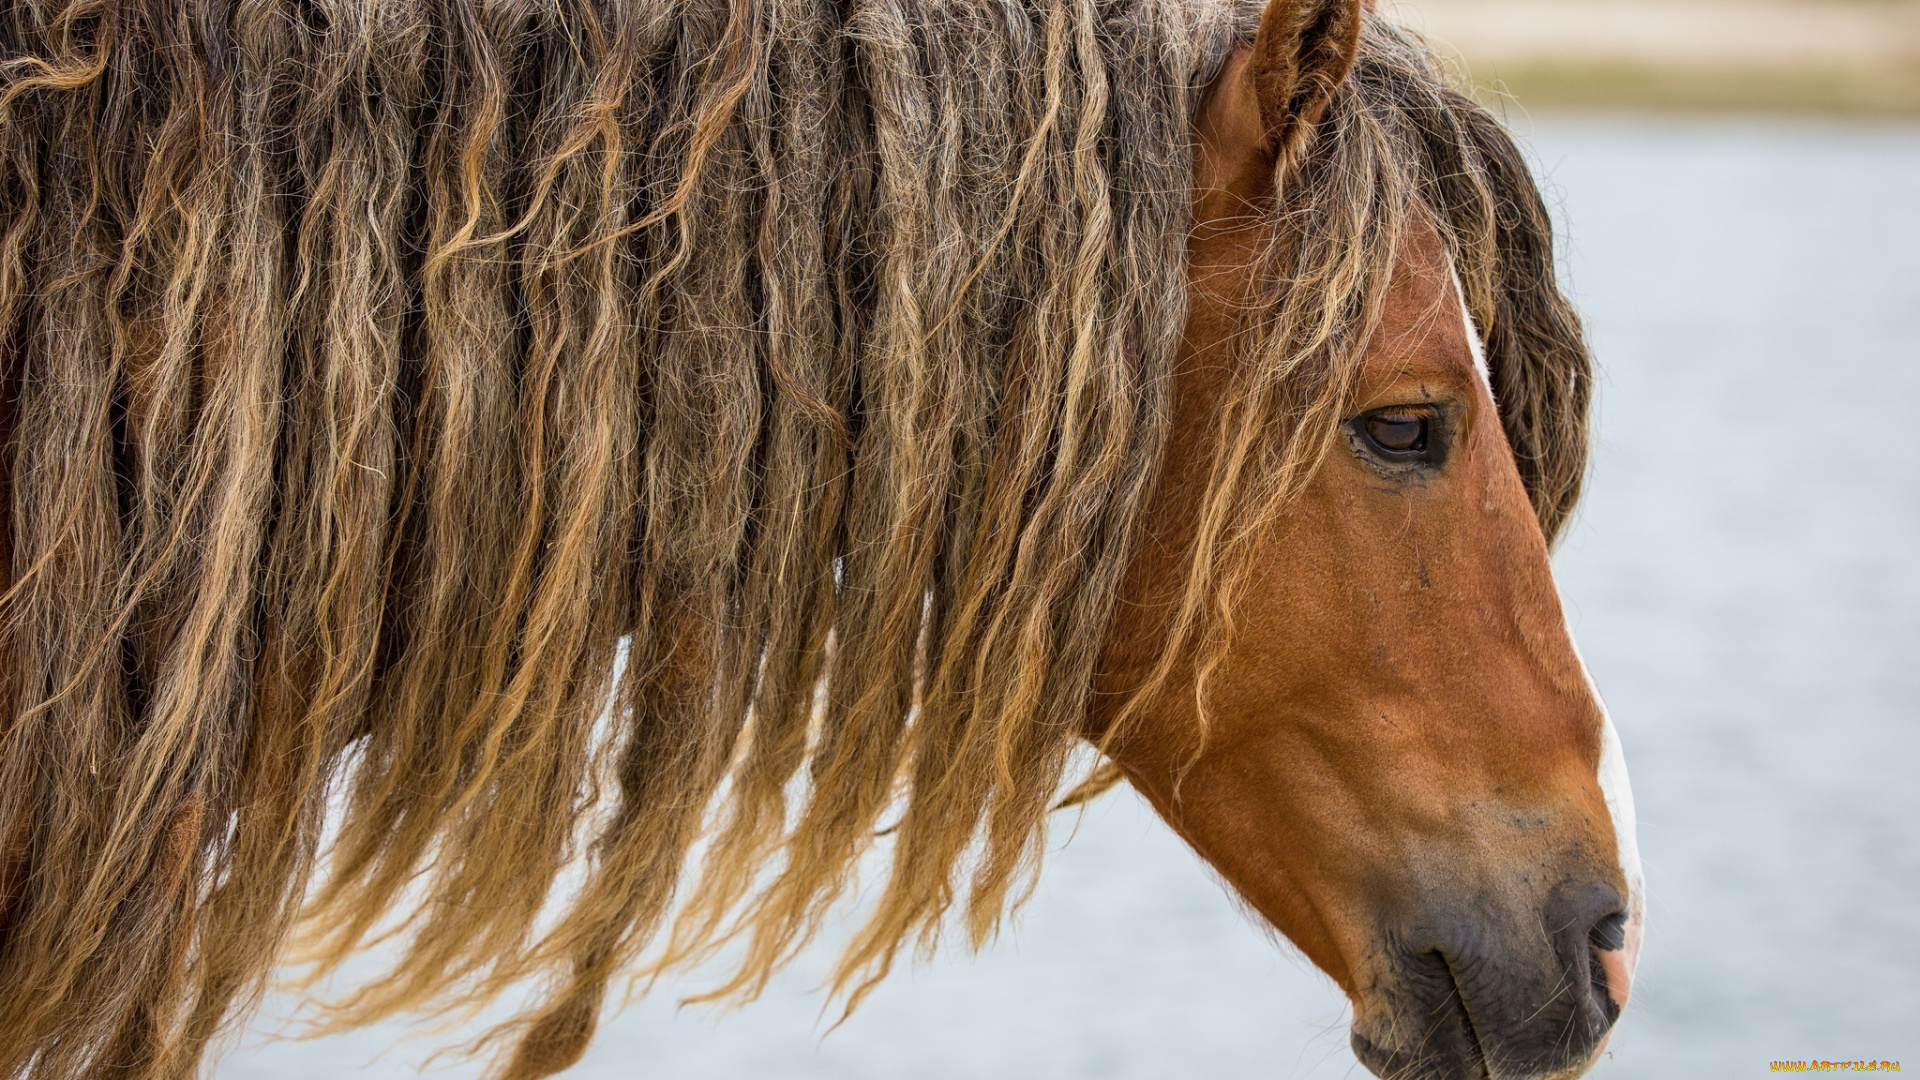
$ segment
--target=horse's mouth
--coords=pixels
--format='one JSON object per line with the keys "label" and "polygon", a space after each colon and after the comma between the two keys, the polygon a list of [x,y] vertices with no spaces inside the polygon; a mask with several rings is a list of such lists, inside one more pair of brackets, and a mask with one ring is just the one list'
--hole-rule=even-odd
{"label": "horse's mouth", "polygon": [[1356,1057],[1377,1076],[1400,1080],[1492,1080],[1482,1040],[1453,964],[1439,951],[1420,956],[1420,966],[1432,972],[1436,989],[1442,990],[1441,1001],[1418,1022],[1419,1037],[1410,1049],[1390,1050],[1379,1045],[1356,1027],[1350,1038]]}
{"label": "horse's mouth", "polygon": [[1443,956],[1439,958],[1446,967],[1448,978],[1451,985],[1451,1000],[1453,1004],[1455,1017],[1461,1029],[1462,1041],[1467,1052],[1471,1069],[1466,1075],[1466,1080],[1492,1080],[1484,1048],[1467,1002],[1465,993],[1451,963]]}

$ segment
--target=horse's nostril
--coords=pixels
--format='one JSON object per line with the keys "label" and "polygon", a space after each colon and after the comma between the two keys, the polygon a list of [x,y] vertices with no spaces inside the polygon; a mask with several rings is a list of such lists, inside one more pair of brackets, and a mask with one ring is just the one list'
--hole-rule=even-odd
{"label": "horse's nostril", "polygon": [[1623,912],[1615,912],[1602,918],[1591,927],[1588,933],[1589,942],[1596,949],[1608,952],[1621,950],[1625,947],[1628,916]]}

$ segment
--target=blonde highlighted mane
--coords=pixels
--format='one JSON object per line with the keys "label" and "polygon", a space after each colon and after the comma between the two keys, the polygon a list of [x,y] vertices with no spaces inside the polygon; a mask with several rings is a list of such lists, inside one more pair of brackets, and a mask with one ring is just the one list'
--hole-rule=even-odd
{"label": "blonde highlighted mane", "polygon": [[[890,877],[835,981],[856,998],[907,944],[930,948],[952,915],[980,943],[1035,871],[1166,428],[1171,360],[1183,326],[1193,108],[1260,9],[1219,0],[727,1],[16,0],[0,18],[0,295],[11,579],[0,621],[0,1077],[183,1077],[251,1006],[294,944],[322,977],[399,919],[400,959],[330,1013],[345,1026],[407,1010],[473,1007],[527,983],[545,988],[505,1029],[504,1076],[542,1076],[578,1059],[617,976],[696,962],[734,940],[743,959],[724,995],[750,996],[809,939],[883,830]],[[1522,163],[1496,122],[1451,90],[1418,42],[1377,23],[1277,216],[1270,305],[1250,315],[1248,372],[1224,416],[1206,526],[1173,650],[1215,637],[1230,608],[1236,539],[1279,507],[1326,442],[1409,214],[1435,218],[1454,250],[1522,472],[1550,537],[1576,499],[1585,456],[1587,357],[1552,280],[1550,230]]]}

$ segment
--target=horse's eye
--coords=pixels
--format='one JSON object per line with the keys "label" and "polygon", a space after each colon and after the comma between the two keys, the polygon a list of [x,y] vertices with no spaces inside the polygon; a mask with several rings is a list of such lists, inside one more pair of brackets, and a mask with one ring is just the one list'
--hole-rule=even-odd
{"label": "horse's eye", "polygon": [[1453,426],[1446,406],[1437,404],[1386,406],[1355,417],[1343,425],[1352,448],[1363,459],[1387,471],[1387,475],[1407,479],[1433,472],[1445,466]]}
{"label": "horse's eye", "polygon": [[1365,417],[1364,426],[1368,439],[1380,449],[1391,455],[1415,455],[1427,448],[1428,418],[1417,414],[1388,410]]}

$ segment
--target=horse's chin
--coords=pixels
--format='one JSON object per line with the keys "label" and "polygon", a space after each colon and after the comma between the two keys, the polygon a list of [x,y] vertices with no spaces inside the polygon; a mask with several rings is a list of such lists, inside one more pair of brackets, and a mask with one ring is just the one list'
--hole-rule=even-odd
{"label": "horse's chin", "polygon": [[[1351,1034],[1350,1042],[1357,1059],[1376,1076],[1396,1080],[1496,1080],[1488,1070],[1484,1050],[1475,1042],[1467,1055],[1445,1060],[1435,1055],[1417,1056],[1402,1052],[1382,1049],[1356,1030]],[[1611,1037],[1610,1031],[1583,1060],[1550,1071],[1531,1073],[1502,1072],[1497,1080],[1518,1080],[1523,1076],[1528,1080],[1575,1080],[1591,1071],[1604,1056]]]}
{"label": "horse's chin", "polygon": [[1350,1044],[1357,1059],[1376,1076],[1396,1080],[1574,1080],[1589,1073],[1605,1055],[1612,1033],[1610,1029],[1587,1054],[1576,1061],[1555,1066],[1550,1065],[1531,1071],[1511,1071],[1504,1068],[1496,1079],[1487,1068],[1488,1053],[1468,1019],[1463,1016],[1451,1022],[1443,1020],[1427,1027],[1428,1042],[1422,1050],[1410,1051],[1381,1047],[1357,1027],[1350,1033]]}

